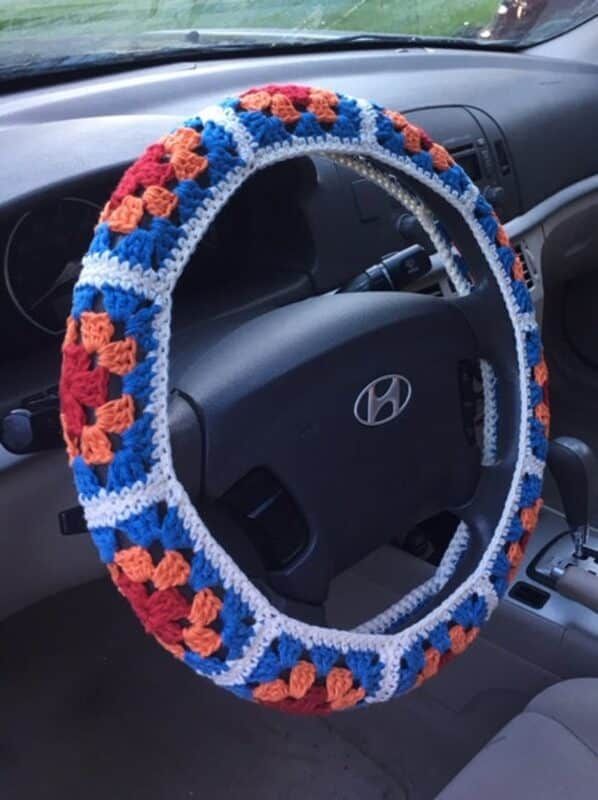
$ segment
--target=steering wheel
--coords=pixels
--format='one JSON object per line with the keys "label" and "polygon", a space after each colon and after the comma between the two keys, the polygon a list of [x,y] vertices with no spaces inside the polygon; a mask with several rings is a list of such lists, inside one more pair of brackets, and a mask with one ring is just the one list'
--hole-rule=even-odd
{"label": "steering wheel", "polygon": [[[252,90],[204,111],[151,146],[126,172],[103,210],[77,284],[63,347],[61,418],[70,462],[91,535],[119,591],[126,597],[148,633],[192,669],[240,696],[290,712],[321,713],[388,700],[420,685],[469,646],[507,588],[538,518],[548,430],[547,374],[536,320],[521,264],[489,203],[446,150],[400,114],[325,89],[274,85]],[[416,215],[435,246],[458,293],[450,299],[406,293],[326,294],[272,310],[226,331],[203,352],[183,351],[178,395],[193,411],[193,423],[173,448],[169,428],[169,351],[172,292],[178,277],[214,219],[239,187],[259,169],[306,154],[324,154],[378,184]],[[419,521],[448,508],[462,520],[433,576],[386,610],[349,632],[325,627],[320,610],[332,578]],[[278,545],[295,542],[280,564],[265,566],[229,518],[220,530],[220,499],[243,491],[252,478],[274,482],[288,512],[275,517]],[[470,420],[472,370],[481,365],[485,409],[482,453]]]}

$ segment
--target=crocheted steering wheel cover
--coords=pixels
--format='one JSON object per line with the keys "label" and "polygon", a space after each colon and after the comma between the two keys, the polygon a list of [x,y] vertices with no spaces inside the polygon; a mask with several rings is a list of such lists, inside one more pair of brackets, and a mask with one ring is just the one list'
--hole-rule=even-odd
{"label": "crocheted steering wheel cover", "polygon": [[[444,148],[399,114],[334,92],[299,86],[266,86],[205,110],[153,145],[125,173],[103,211],[77,284],[63,348],[61,417],[68,454],[92,538],[119,591],[127,598],[148,633],[189,667],[240,696],[288,711],[320,713],[387,700],[418,686],[473,641],[506,590],[538,518],[549,418],[546,393],[547,375],[538,330],[521,265],[490,205]],[[257,170],[289,158],[321,152],[344,160],[363,155],[413,178],[437,192],[463,215],[498,283],[514,332],[521,400],[519,449],[512,482],[499,524],[480,565],[460,587],[437,608],[409,627],[409,615],[444,585],[468,539],[462,528],[435,577],[367,624],[348,632],[315,627],[285,616],[269,603],[213,538],[175,476],[170,451],[167,406],[171,295],[175,282],[211,222],[240,185]],[[459,292],[470,291],[463,266],[436,228],[436,243]],[[486,406],[492,406],[492,380],[486,382]],[[374,170],[379,183],[391,188]]]}

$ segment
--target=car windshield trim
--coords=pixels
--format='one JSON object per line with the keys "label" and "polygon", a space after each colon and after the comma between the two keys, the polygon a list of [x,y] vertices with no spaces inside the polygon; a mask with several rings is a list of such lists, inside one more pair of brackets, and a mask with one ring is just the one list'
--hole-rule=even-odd
{"label": "car windshield trim", "polygon": [[0,79],[9,91],[15,82],[26,81],[42,84],[56,82],[61,78],[68,79],[75,75],[101,74],[145,67],[164,65],[180,62],[196,62],[245,57],[258,57],[268,55],[292,55],[300,53],[330,53],[350,50],[361,51],[367,50],[410,49],[445,50],[454,49],[476,51],[515,52],[524,48],[507,42],[487,42],[481,43],[465,39],[461,40],[436,38],[418,39],[414,37],[375,37],[369,36],[341,37],[299,42],[287,41],[263,43],[228,42],[206,46],[198,45],[121,53],[108,51],[95,53],[93,60],[82,60],[75,63],[67,58],[41,59],[33,64],[0,70]]}

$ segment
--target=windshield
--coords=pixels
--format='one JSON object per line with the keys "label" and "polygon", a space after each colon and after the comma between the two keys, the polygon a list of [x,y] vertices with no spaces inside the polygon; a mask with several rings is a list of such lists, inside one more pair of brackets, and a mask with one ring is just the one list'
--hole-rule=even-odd
{"label": "windshield", "polygon": [[103,0],[0,0],[0,77],[130,61],[140,58],[210,54],[252,48],[284,48],[354,46],[372,41],[420,44],[521,47],[551,38],[598,14],[598,0],[415,0],[221,0],[132,0],[116,3]]}

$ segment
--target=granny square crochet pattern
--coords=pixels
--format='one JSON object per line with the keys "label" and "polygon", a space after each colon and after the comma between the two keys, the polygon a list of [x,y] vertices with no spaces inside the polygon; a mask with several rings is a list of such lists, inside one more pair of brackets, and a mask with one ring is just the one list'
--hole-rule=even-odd
{"label": "granny square crochet pattern", "polygon": [[[549,420],[546,365],[522,266],[492,208],[446,150],[400,114],[331,91],[301,86],[264,86],[205,110],[148,148],[126,172],[104,208],[77,283],[63,347],[61,418],[68,455],[91,535],[116,587],[127,599],[147,632],[190,668],[241,697],[287,711],[319,714],[388,700],[420,685],[473,641],[507,589],[538,519]],[[432,238],[459,293],[472,290],[465,266],[437,222],[388,173],[403,173],[435,191],[459,211],[475,237],[500,289],[514,335],[521,402],[518,455],[500,523],[483,557],[469,578],[434,610],[410,625],[410,616],[445,585],[469,540],[467,528],[461,525],[435,575],[383,613],[351,632],[320,628],[286,617],[257,590],[212,536],[173,472],[167,414],[171,294],[177,279],[211,222],[236,190],[256,171],[286,159],[315,153],[326,154],[366,175],[413,209]],[[483,365],[486,400],[485,453],[492,452],[496,415],[492,367]]]}

